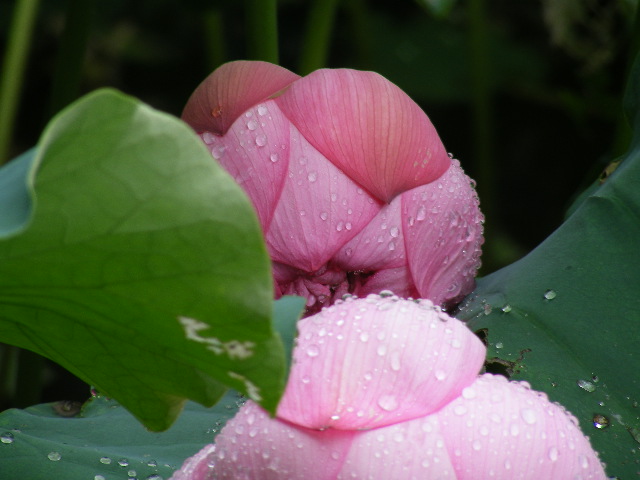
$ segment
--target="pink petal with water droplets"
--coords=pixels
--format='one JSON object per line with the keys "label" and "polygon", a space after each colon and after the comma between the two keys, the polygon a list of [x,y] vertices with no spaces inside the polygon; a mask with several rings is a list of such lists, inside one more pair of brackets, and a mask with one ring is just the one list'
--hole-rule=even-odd
{"label": "pink petal with water droplets", "polygon": [[215,446],[211,444],[204,447],[197,453],[185,460],[181,468],[172,475],[169,480],[207,480],[211,471],[211,467],[209,464],[209,458],[211,458],[215,451]]}
{"label": "pink petal with water droplets", "polygon": [[209,132],[204,132],[201,137],[215,158],[246,192],[258,214],[263,231],[268,229],[284,184],[289,158],[289,132],[290,124],[272,100],[249,108],[232,126],[225,136],[219,136]]}
{"label": "pink petal with water droplets", "polygon": [[381,206],[356,184],[343,174],[320,153],[308,143],[292,125],[290,135],[290,158],[288,171],[279,203],[276,208],[270,228],[267,232],[266,239],[272,260],[286,264],[310,272],[318,270],[378,212]]}
{"label": "pink petal with water droplets", "polygon": [[439,428],[437,417],[428,416],[385,427],[360,432],[355,438],[338,479],[349,479],[356,478],[417,480],[432,479],[447,479],[456,480],[456,476]]}
{"label": "pink petal with water droplets", "polygon": [[276,413],[280,418],[311,428],[362,429],[379,427],[427,415],[443,406],[460,394],[463,388],[473,382],[484,360],[485,348],[477,337],[461,322],[446,315],[426,299],[418,303],[393,297],[381,297],[373,295],[365,299],[348,300],[325,309],[318,314],[305,318],[298,323],[299,333],[293,363],[285,393]]}
{"label": "pink petal with water droplets", "polygon": [[[401,197],[397,197],[389,204],[385,204],[375,217],[350,241],[334,256],[333,262],[348,271],[373,271],[406,265],[404,242],[401,217]],[[395,290],[390,286],[385,288]]]}
{"label": "pink petal with water droplets", "polygon": [[334,480],[341,469],[354,437],[359,433],[329,430],[323,432],[306,429],[272,418],[254,403],[249,401],[243,406],[235,417],[229,421],[216,438],[215,451],[209,451],[208,458],[200,461],[212,464],[210,477],[193,477],[189,480],[204,480],[208,478],[222,479],[289,480]]}
{"label": "pink petal with water droplets", "polygon": [[436,304],[441,305],[459,300],[473,290],[475,274],[480,265],[481,246],[483,242],[483,217],[480,211],[477,195],[469,179],[460,168],[458,160],[454,160],[449,170],[438,180],[428,185],[407,192],[402,195],[402,215],[407,261],[420,296],[433,300]]}
{"label": "pink petal with water droplets", "polygon": [[415,187],[429,183],[444,173],[451,162],[435,129],[426,115],[402,90],[378,74],[345,69],[323,69],[316,71],[294,83],[276,100],[287,116],[310,142],[340,169],[380,200],[388,203],[398,194]]}
{"label": "pink petal with water droplets", "polygon": [[299,76],[282,67],[262,61],[234,61],[222,65],[213,72],[198,86],[189,99],[182,113],[182,119],[198,132],[208,131],[220,135],[224,135],[237,118],[252,106],[264,101],[297,80]]}
{"label": "pink petal with water droplets", "polygon": [[603,480],[607,478],[599,461],[589,442],[577,425],[577,420],[558,405],[549,401],[545,394],[531,390],[527,384],[507,381],[504,377],[485,374],[464,390],[461,396],[437,413],[445,441],[456,469],[457,479],[464,480],[495,478],[568,479],[574,478]]}

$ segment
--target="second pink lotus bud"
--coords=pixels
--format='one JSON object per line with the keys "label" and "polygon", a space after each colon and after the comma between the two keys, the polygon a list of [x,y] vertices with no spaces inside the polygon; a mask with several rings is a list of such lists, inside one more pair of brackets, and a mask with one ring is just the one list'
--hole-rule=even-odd
{"label": "second pink lotus bud", "polygon": [[345,69],[319,70],[303,78],[281,67],[263,62],[236,61],[219,67],[195,90],[183,113],[183,119],[199,133],[213,155],[244,189],[254,203],[273,263],[276,295],[292,294],[306,297],[309,314],[348,292],[361,296],[388,288],[400,295],[427,298],[442,306],[454,303],[472,290],[481,252],[483,219],[471,180],[465,175],[457,161],[450,158],[428,117],[402,90],[378,74]]}

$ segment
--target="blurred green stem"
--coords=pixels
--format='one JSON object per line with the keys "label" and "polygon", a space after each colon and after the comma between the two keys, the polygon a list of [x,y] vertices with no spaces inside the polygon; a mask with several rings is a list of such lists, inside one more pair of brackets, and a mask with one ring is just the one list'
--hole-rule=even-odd
{"label": "blurred green stem", "polygon": [[298,69],[298,73],[303,76],[315,70],[326,66],[332,27],[338,0],[315,0],[310,10],[306,28],[306,32],[301,60]]}
{"label": "blurred green stem", "polygon": [[95,12],[96,0],[69,0],[67,6],[65,24],[57,54],[54,73],[50,107],[48,120],[60,110],[79,97],[83,66],[87,48],[87,44]]}
{"label": "blurred green stem", "polygon": [[211,8],[205,12],[204,20],[206,44],[207,62],[211,71],[226,61],[226,47],[223,33],[224,29],[223,14],[220,8]]}
{"label": "blurred green stem", "polygon": [[351,36],[356,53],[356,65],[353,66],[361,69],[370,68],[372,61],[372,51],[373,51],[371,30],[369,21],[370,15],[364,0],[347,0],[345,6],[347,13],[351,20],[352,31]]}
{"label": "blurred green stem", "polygon": [[[491,64],[490,59],[488,30],[485,0],[469,0],[468,11],[470,26],[470,46],[472,79],[473,88],[472,92],[474,160],[476,164],[476,172],[477,188],[483,212],[489,221],[489,228],[485,233],[485,237],[491,237],[493,233],[491,227],[497,220],[495,200],[496,169],[493,152],[493,128],[492,91],[490,79]],[[487,252],[491,258],[491,252]],[[487,242],[488,247],[492,244]]]}
{"label": "blurred green stem", "polygon": [[[621,89],[628,88],[633,64],[640,53],[640,3],[636,8],[635,16],[633,21],[626,68],[624,82]],[[614,142],[612,149],[614,158],[624,154],[628,147],[632,136],[632,131],[627,118],[621,106],[616,127]]]}
{"label": "blurred green stem", "polygon": [[9,156],[15,113],[21,93],[25,66],[28,55],[34,22],[40,0],[18,0],[15,5],[13,16],[8,36],[7,47],[0,80],[0,165],[7,161]]}
{"label": "blurred green stem", "polygon": [[277,22],[277,0],[245,0],[246,33],[248,58],[254,60],[261,60],[277,64],[279,60],[278,53]]}

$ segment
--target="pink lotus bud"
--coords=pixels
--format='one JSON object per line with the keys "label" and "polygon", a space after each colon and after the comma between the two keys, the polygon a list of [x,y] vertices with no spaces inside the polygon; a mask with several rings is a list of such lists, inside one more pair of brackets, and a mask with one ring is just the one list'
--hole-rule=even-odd
{"label": "pink lotus bud", "polygon": [[301,321],[289,383],[274,419],[250,400],[225,426],[214,443],[186,461],[173,480],[236,479],[297,479],[312,480],[360,478],[385,479],[418,479],[447,478],[460,480],[529,478],[552,479],[606,479],[603,467],[574,418],[558,405],[550,402],[544,394],[532,391],[524,382],[509,382],[503,377],[487,374],[477,377],[486,352],[482,344],[463,323],[446,315],[429,301],[412,302],[395,297],[370,295],[366,299],[339,301],[335,305]]}
{"label": "pink lotus bud", "polygon": [[471,291],[479,261],[483,219],[472,183],[455,160],[451,160],[428,117],[404,92],[378,74],[345,69],[319,70],[303,78],[279,66],[261,62],[238,61],[225,64],[211,74],[194,92],[181,115],[200,135],[213,155],[244,189],[255,206],[273,263],[276,295],[289,294],[306,296],[310,314],[347,292],[361,296],[389,288],[400,295],[429,298],[440,306],[455,302]]}

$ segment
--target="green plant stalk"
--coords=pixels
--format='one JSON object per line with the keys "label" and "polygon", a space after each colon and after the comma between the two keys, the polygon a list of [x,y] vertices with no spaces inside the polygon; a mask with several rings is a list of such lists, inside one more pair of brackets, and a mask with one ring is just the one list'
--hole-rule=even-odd
{"label": "green plant stalk", "polygon": [[224,29],[223,12],[218,8],[211,8],[204,13],[205,43],[207,58],[207,63],[211,71],[212,71],[227,60],[226,46],[223,33]]}
{"label": "green plant stalk", "polygon": [[[485,216],[495,222],[497,218],[496,212],[495,191],[496,165],[494,160],[492,136],[493,132],[492,91],[490,79],[490,59],[488,30],[485,0],[470,0],[468,6],[470,37],[471,71],[473,80],[472,93],[474,161],[477,165],[476,170],[477,189]],[[489,238],[494,234],[490,223],[486,232],[484,237]],[[485,263],[491,265],[492,252],[487,252]],[[487,246],[493,243],[488,241]]]}
{"label": "green plant stalk", "polygon": [[352,46],[356,53],[356,63],[355,68],[364,69],[371,65],[373,56],[372,37],[370,23],[369,19],[370,15],[364,0],[347,0],[344,6],[351,23],[351,30]]}
{"label": "green plant stalk", "polygon": [[278,49],[277,26],[277,0],[245,0],[245,9],[247,48],[248,59],[259,60],[270,62],[275,64],[279,63]]}
{"label": "green plant stalk", "polygon": [[[612,151],[614,157],[621,155],[627,150],[632,136],[632,131],[628,120],[620,107],[616,124],[616,128]],[[640,5],[637,5],[633,22],[630,40],[629,40],[627,64],[624,85],[628,85],[633,65],[636,58],[640,51]]]}
{"label": "green plant stalk", "polygon": [[83,66],[87,47],[87,43],[93,22],[96,4],[96,0],[69,0],[67,7],[65,26],[61,37],[56,60],[49,113],[49,119],[63,108],[79,97]]}
{"label": "green plant stalk", "polygon": [[332,27],[338,0],[316,0],[311,7],[308,18],[306,32],[301,59],[298,69],[298,73],[303,76],[315,70],[326,66]]}
{"label": "green plant stalk", "polygon": [[10,147],[16,110],[20,96],[23,83],[24,71],[30,45],[34,22],[40,0],[18,0],[16,3],[7,42],[7,47],[0,80],[0,165],[6,162],[10,153]]}

